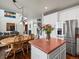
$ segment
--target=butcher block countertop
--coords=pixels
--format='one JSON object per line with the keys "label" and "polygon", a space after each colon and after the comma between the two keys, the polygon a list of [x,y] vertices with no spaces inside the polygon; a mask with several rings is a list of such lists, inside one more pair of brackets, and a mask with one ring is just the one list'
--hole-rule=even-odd
{"label": "butcher block countertop", "polygon": [[60,39],[55,38],[51,38],[48,42],[46,39],[42,38],[43,39],[38,39],[30,41],[29,42],[30,44],[37,48],[41,50],[47,54],[51,53],[53,51],[58,48],[65,43],[65,41]]}

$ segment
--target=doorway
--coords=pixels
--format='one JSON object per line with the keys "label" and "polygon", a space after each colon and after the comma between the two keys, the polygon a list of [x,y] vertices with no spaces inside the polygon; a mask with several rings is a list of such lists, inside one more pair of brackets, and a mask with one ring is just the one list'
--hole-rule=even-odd
{"label": "doorway", "polygon": [[25,27],[25,33],[28,34],[28,24],[26,24]]}

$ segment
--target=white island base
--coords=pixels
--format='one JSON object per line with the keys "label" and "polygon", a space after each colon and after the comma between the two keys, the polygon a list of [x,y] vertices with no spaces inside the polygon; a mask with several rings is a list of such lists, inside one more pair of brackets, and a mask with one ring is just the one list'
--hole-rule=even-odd
{"label": "white island base", "polygon": [[31,59],[66,59],[66,45],[65,41],[53,39],[51,40],[49,41],[51,42],[47,42],[43,40],[38,40],[30,41],[31,47]]}
{"label": "white island base", "polygon": [[31,45],[31,59],[66,59],[66,45],[65,44],[55,50],[48,54],[47,54],[39,49]]}

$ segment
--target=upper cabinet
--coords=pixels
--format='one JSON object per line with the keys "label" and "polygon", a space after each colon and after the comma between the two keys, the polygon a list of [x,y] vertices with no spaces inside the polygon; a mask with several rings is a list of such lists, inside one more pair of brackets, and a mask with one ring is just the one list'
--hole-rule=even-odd
{"label": "upper cabinet", "polygon": [[76,10],[78,9],[74,8],[70,8],[59,12],[59,17],[61,18],[58,18],[62,21],[71,20],[76,19]]}
{"label": "upper cabinet", "polygon": [[78,28],[79,26],[79,5],[74,7],[73,7],[59,11],[48,15],[44,16],[43,24],[52,24],[50,25],[55,26],[55,28],[53,32],[52,33],[53,36],[56,36],[57,34],[57,28],[63,28],[63,25],[65,21],[70,20],[78,20]]}
{"label": "upper cabinet", "polygon": [[[44,20],[43,18],[42,23],[42,24],[46,25],[44,24],[49,24],[53,27],[55,27],[56,26],[58,17],[58,12],[44,16]],[[56,37],[56,28],[54,28],[54,29],[51,34],[51,38],[52,36],[55,37]]]}
{"label": "upper cabinet", "polygon": [[58,22],[63,22],[67,20],[70,20],[77,19],[78,21],[79,17],[79,5],[71,8],[70,8],[59,11],[55,13],[44,16],[44,18],[43,23],[46,24],[46,23],[50,24],[55,25],[58,20],[60,21]]}
{"label": "upper cabinet", "polygon": [[[79,18],[79,6],[75,6],[75,7],[70,8],[60,11],[59,12],[59,20],[63,22],[67,20],[75,20],[73,19],[78,20]],[[79,20],[78,23],[79,25]],[[79,26],[78,25],[78,27],[79,27]]]}
{"label": "upper cabinet", "polygon": [[58,15],[57,11],[56,13],[51,14],[44,16],[43,24],[52,24],[50,25],[55,26],[57,21]]}

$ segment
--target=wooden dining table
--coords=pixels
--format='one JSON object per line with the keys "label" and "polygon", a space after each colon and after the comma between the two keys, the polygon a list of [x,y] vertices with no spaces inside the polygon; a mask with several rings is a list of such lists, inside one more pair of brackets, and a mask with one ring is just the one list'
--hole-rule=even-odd
{"label": "wooden dining table", "polygon": [[[10,37],[0,40],[0,43],[6,46],[7,45],[13,44],[15,40],[15,37]],[[23,42],[24,41],[30,41],[31,39],[31,37],[29,36],[24,36]],[[15,42],[19,42],[19,40],[18,40]]]}

